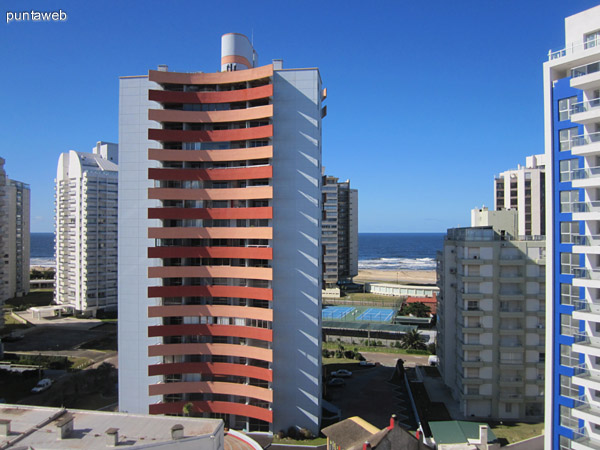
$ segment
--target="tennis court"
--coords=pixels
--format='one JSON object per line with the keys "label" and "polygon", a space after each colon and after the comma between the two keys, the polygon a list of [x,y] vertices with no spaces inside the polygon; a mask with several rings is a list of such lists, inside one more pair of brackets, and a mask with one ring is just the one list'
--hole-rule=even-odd
{"label": "tennis court", "polygon": [[369,308],[356,318],[356,320],[386,322],[390,321],[393,317],[395,312],[393,309],[373,308]]}
{"label": "tennis court", "polygon": [[350,313],[356,308],[352,307],[331,306],[326,306],[322,311],[322,319],[339,319],[343,318]]}

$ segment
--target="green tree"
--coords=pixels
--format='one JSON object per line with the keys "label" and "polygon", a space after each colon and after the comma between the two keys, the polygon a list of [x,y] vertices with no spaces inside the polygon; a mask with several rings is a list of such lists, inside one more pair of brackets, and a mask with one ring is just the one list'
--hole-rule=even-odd
{"label": "green tree", "polygon": [[400,339],[400,343],[402,348],[406,349],[423,350],[427,348],[423,340],[421,335],[416,328],[402,335]]}
{"label": "green tree", "polygon": [[412,315],[416,317],[428,317],[431,312],[430,307],[421,302],[414,302],[416,303],[411,303],[404,306],[403,311],[404,315]]}
{"label": "green tree", "polygon": [[194,410],[194,406],[192,402],[187,402],[182,408],[183,415],[186,417],[189,417],[193,411]]}

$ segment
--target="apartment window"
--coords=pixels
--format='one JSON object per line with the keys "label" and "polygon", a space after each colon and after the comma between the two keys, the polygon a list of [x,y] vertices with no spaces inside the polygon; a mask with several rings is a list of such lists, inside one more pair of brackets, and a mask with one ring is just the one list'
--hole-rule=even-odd
{"label": "apartment window", "polygon": [[579,299],[579,287],[564,283],[560,283],[561,293],[561,298],[560,302],[564,305],[574,305]]}
{"label": "apartment window", "polygon": [[563,182],[571,181],[573,179],[572,172],[579,169],[579,159],[569,159],[567,160],[561,160],[559,164],[560,176],[560,181]]}
{"label": "apartment window", "polygon": [[573,385],[572,382],[571,377],[563,375],[560,375],[560,392],[562,396],[573,398],[577,398],[579,396],[579,392],[578,387]]}
{"label": "apartment window", "polygon": [[579,332],[579,320],[575,319],[569,314],[561,314],[561,335],[568,336],[573,336]]}
{"label": "apartment window", "polygon": [[600,30],[585,35],[584,38],[584,49],[587,49],[595,47],[600,44]]}
{"label": "apartment window", "polygon": [[512,411],[512,403],[506,403],[505,406],[505,412],[507,413],[511,413]]}
{"label": "apartment window", "polygon": [[576,127],[569,128],[563,129],[559,131],[559,151],[566,151],[571,149],[571,142],[574,137],[578,135],[578,128]]}
{"label": "apartment window", "polygon": [[558,101],[559,121],[569,120],[571,107],[575,103],[577,103],[577,96],[561,99]]}
{"label": "apartment window", "polygon": [[560,405],[560,425],[569,428],[574,429],[578,429],[578,420],[572,416],[572,409],[563,405]]}
{"label": "apartment window", "polygon": [[573,204],[579,202],[579,190],[566,190],[560,192],[560,213],[566,213],[573,212]]}
{"label": "apartment window", "polygon": [[560,226],[561,230],[561,243],[570,244],[577,244],[576,239],[579,235],[579,222],[561,222]]}
{"label": "apartment window", "polygon": [[573,274],[573,269],[578,268],[579,266],[579,255],[570,253],[561,253],[561,274]]}
{"label": "apartment window", "polygon": [[568,367],[574,367],[579,365],[579,353],[573,351],[570,345],[561,344],[560,347],[561,358],[560,361],[561,365]]}

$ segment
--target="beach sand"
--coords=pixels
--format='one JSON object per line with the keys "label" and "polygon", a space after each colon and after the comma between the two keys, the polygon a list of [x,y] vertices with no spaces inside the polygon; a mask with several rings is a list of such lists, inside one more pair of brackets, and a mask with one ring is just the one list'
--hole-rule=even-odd
{"label": "beach sand", "polygon": [[378,270],[359,270],[358,276],[354,277],[354,282],[373,282],[378,281],[382,282],[406,284],[436,284],[436,270],[402,270],[398,271]]}

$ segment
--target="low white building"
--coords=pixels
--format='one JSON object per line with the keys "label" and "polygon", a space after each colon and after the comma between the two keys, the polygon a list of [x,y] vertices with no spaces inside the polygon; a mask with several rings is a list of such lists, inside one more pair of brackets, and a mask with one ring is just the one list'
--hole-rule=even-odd
{"label": "low white building", "polygon": [[432,297],[439,292],[439,287],[432,285],[416,285],[411,284],[409,285],[389,283],[365,283],[365,290],[370,293],[379,295],[398,296]]}
{"label": "low white building", "polygon": [[73,151],[61,154],[58,165],[56,183],[56,282],[55,299],[58,304],[68,304],[74,306],[77,311],[94,314],[99,310],[117,310],[117,234],[118,148],[117,144],[98,142],[92,153],[84,153]]}
{"label": "low white building", "polygon": [[438,334],[437,351],[440,371],[446,385],[450,387],[464,417],[521,420],[542,418],[544,413],[544,372],[545,350],[544,344],[545,320],[545,241],[543,236],[530,237],[518,241],[514,210],[492,212],[484,210],[478,212],[489,217],[476,219],[489,222],[487,226],[449,229],[444,244],[443,251],[438,254],[438,284],[440,288],[438,299]]}

